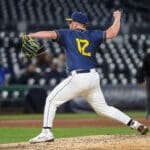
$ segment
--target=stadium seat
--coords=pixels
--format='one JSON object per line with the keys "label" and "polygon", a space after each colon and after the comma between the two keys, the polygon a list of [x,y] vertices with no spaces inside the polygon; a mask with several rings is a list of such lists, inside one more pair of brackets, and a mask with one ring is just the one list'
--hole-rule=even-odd
{"label": "stadium seat", "polygon": [[[94,2],[90,1],[80,1],[58,0],[56,4],[56,0],[51,0],[51,2],[49,2],[49,0],[38,1],[40,0],[31,0],[27,1],[23,0],[19,1],[13,0],[1,0],[0,3],[0,14],[1,22],[2,22],[6,25],[10,26],[10,24],[14,26],[14,29],[16,24],[17,23],[26,22],[26,24],[32,25],[36,24],[40,25],[49,24],[53,26],[57,25],[61,25],[64,20],[64,18],[70,16],[71,12],[76,10],[83,11],[87,12],[89,15],[90,21],[92,25],[95,25],[103,27],[109,22],[112,15],[113,8],[124,8],[125,11],[123,19],[123,22],[130,24],[134,23],[139,25],[139,24],[148,22],[148,16],[146,15],[147,9],[140,9],[138,8],[143,8],[143,7],[140,2],[138,2],[134,3],[134,0],[132,0],[128,2],[124,0],[121,2],[117,0],[113,2],[109,2],[109,6],[107,0],[101,0],[103,1],[95,0]],[[97,20],[101,20],[99,21],[95,21],[95,15],[97,19]],[[138,13],[136,10],[138,9]],[[107,17],[102,17],[105,16]]]}
{"label": "stadium seat", "polygon": [[[121,36],[121,35],[116,38],[116,40],[112,40],[106,41],[106,43],[101,45],[98,50],[96,56],[97,58],[98,68],[104,79],[105,80],[101,83],[108,84],[112,84],[112,80],[114,83],[120,84],[123,82],[133,84],[138,81],[135,80],[139,64],[144,56],[145,50],[143,47],[146,47],[146,52],[149,48],[150,42],[150,36],[141,34],[134,34],[130,37],[127,35]],[[12,73],[12,76],[18,77],[18,75],[22,68],[20,63],[18,59],[18,57],[20,49],[18,49],[20,46],[20,37],[22,33],[6,32],[0,32],[0,37],[4,37],[1,40],[3,44],[0,45],[0,49],[1,59],[4,65],[10,68]],[[54,57],[54,58],[58,56],[62,51],[63,53],[63,48],[58,45],[57,43],[53,43],[49,41],[45,43],[48,50]],[[48,81],[48,82],[41,79],[37,80],[39,81],[35,81],[35,79],[30,79],[26,82],[30,85],[39,84],[43,85],[45,84],[49,84],[53,86],[55,85],[55,81],[53,80]],[[122,74],[122,73],[125,75],[122,82],[119,77],[118,74]],[[51,72],[51,68],[47,68],[44,72],[46,73]],[[112,79],[109,75],[114,73],[114,77]],[[139,40],[143,40],[144,41],[139,44]],[[15,37],[15,40],[11,38]],[[39,69],[39,73],[41,72]]]}

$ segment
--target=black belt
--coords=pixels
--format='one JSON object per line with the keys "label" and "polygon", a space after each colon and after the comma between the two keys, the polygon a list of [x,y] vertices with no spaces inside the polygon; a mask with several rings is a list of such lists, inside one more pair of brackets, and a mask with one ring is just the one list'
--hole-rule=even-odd
{"label": "black belt", "polygon": [[74,70],[68,73],[70,74],[70,75],[82,73],[86,73],[93,72],[97,72],[96,69],[92,68],[93,69],[88,69],[78,70]]}

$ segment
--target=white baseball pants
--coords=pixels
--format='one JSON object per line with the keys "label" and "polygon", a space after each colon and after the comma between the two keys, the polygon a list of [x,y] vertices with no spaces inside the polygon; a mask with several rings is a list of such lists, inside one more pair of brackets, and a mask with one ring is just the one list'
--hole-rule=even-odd
{"label": "white baseball pants", "polygon": [[43,127],[51,127],[53,126],[53,122],[55,115],[57,107],[58,107],[62,104],[78,96],[83,96],[92,107],[97,113],[98,114],[102,114],[109,117],[117,120],[125,124],[127,124],[130,120],[131,118],[119,110],[111,106],[109,106],[107,105],[100,86],[100,81],[99,74],[93,69],[91,69],[91,72],[87,73],[78,73],[78,74],[74,71],[73,70],[72,75],[69,76],[54,88],[54,90],[47,96],[44,112],[44,116]]}

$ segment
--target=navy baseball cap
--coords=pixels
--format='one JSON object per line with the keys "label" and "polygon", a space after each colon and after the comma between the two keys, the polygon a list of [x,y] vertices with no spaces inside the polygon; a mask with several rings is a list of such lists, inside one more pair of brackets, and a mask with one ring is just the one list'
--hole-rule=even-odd
{"label": "navy baseball cap", "polygon": [[67,18],[64,20],[69,21],[71,22],[72,21],[78,22],[82,24],[88,24],[89,21],[87,15],[81,12],[73,12],[71,16],[71,18]]}

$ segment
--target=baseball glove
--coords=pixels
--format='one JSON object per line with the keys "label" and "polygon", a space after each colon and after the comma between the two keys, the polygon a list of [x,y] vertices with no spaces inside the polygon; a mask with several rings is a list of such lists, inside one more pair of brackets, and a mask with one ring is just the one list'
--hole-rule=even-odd
{"label": "baseball glove", "polygon": [[32,58],[36,56],[41,54],[41,53],[45,52],[44,48],[44,44],[42,44],[38,42],[34,39],[30,37],[26,34],[24,33],[22,37],[22,47],[21,49],[24,54],[27,58]]}

